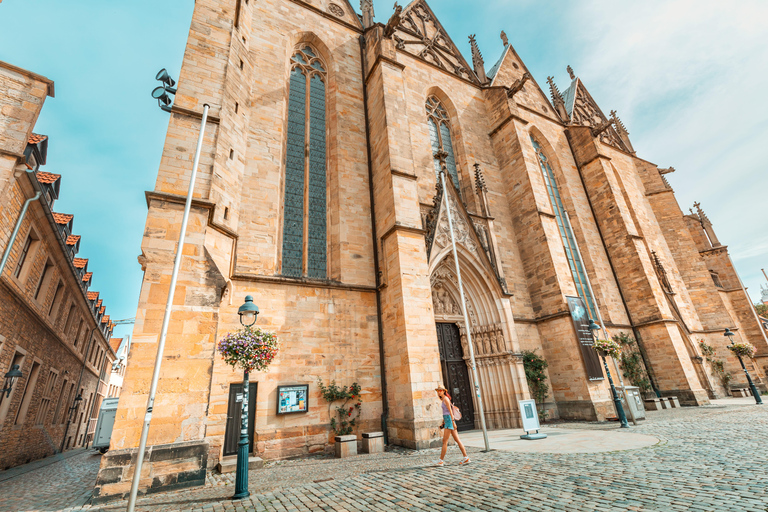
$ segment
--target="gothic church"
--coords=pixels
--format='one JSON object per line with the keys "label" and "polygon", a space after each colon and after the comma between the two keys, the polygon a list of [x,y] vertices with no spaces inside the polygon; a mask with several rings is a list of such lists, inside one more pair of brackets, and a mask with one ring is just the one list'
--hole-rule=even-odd
{"label": "gothic church", "polygon": [[[141,492],[201,484],[208,469],[234,453],[241,373],[232,371],[215,352],[215,341],[239,326],[237,308],[249,294],[261,310],[257,325],[278,332],[282,351],[268,372],[252,375],[251,450],[262,458],[282,458],[326,450],[332,444],[331,409],[321,396],[317,381],[362,385],[363,406],[358,432],[385,430],[388,442],[416,449],[435,446],[441,412],[433,388],[445,382],[465,414],[461,428],[479,428],[479,408],[468,369],[467,333],[472,334],[486,420],[490,429],[519,427],[518,400],[530,398],[522,360],[523,351],[534,351],[548,362],[549,395],[543,406],[550,418],[601,420],[614,415],[608,383],[579,327],[586,317],[602,321],[610,336],[624,332],[636,339],[654,391],[692,406],[729,393],[702,356],[700,341],[712,346],[735,376],[733,385],[743,387],[739,363],[726,349],[725,328],[758,347],[750,366],[762,386],[768,361],[768,342],[727,252],[700,206],[686,214],[664,176],[671,171],[639,157],[615,111],[606,115],[571,68],[568,84],[538,84],[504,34],[489,67],[471,36],[471,66],[425,0],[417,0],[375,20],[371,0],[363,0],[359,16],[347,0],[197,0],[155,188],[147,193],[148,215],[139,259],[144,275],[127,373],[109,451],[102,461],[96,500],[125,495],[131,484],[130,456],[138,444],[203,106],[211,107],[148,445]],[[277,386],[309,385],[308,412],[278,415]],[[451,211],[469,320],[464,323],[446,212]],[[447,194],[437,189],[439,171],[447,171]]]}

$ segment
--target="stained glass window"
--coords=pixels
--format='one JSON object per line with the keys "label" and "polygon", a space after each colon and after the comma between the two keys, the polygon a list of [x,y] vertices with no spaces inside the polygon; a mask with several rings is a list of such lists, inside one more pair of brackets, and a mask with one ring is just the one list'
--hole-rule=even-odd
{"label": "stained glass window", "polygon": [[314,49],[310,45],[302,44],[294,52],[290,77],[290,89],[288,101],[288,117],[282,253],[282,275],[294,277],[310,277],[323,279],[327,277],[327,237],[326,146],[326,67]]}
{"label": "stained glass window", "polygon": [[535,149],[551,203],[553,208],[566,255],[579,296],[584,300],[590,313],[590,318],[598,321],[595,305],[587,283],[585,270],[577,249],[572,228],[566,213],[553,170],[539,143],[531,135],[531,141]]}
{"label": "stained glass window", "polygon": [[[430,96],[427,100],[425,106],[428,118],[428,122],[430,131],[430,138],[433,156],[441,151],[446,152],[446,167],[457,189],[460,187],[458,174],[451,136],[450,121],[449,117],[445,108],[435,96]],[[434,156],[434,164],[436,176],[439,180],[440,162],[438,158]]]}

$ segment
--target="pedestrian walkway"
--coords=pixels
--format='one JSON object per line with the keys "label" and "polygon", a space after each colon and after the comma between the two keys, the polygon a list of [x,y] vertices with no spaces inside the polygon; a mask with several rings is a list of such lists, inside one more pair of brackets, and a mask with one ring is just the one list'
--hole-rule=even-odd
{"label": "pedestrian walkway", "polygon": [[81,507],[89,502],[101,459],[101,454],[97,452],[81,449],[66,452],[10,469],[0,473],[0,512],[55,511]]}

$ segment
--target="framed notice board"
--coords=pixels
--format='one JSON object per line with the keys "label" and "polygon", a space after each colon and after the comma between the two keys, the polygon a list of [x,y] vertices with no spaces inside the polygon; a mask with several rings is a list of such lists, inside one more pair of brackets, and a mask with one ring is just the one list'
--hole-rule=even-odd
{"label": "framed notice board", "polygon": [[278,386],[277,391],[277,414],[303,413],[308,411],[308,385],[292,385],[290,386]]}
{"label": "framed notice board", "polygon": [[590,381],[603,380],[604,378],[602,367],[597,353],[593,348],[594,341],[592,333],[589,329],[589,318],[587,309],[582,298],[578,297],[566,297],[574,326],[580,347],[587,374]]}

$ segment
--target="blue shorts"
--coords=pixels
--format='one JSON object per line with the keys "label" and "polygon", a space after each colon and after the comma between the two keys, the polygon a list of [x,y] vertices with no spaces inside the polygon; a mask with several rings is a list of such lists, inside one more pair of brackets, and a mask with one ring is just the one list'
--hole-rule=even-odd
{"label": "blue shorts", "polygon": [[449,415],[443,415],[444,421],[444,428],[448,430],[454,430],[453,422],[451,416]]}

